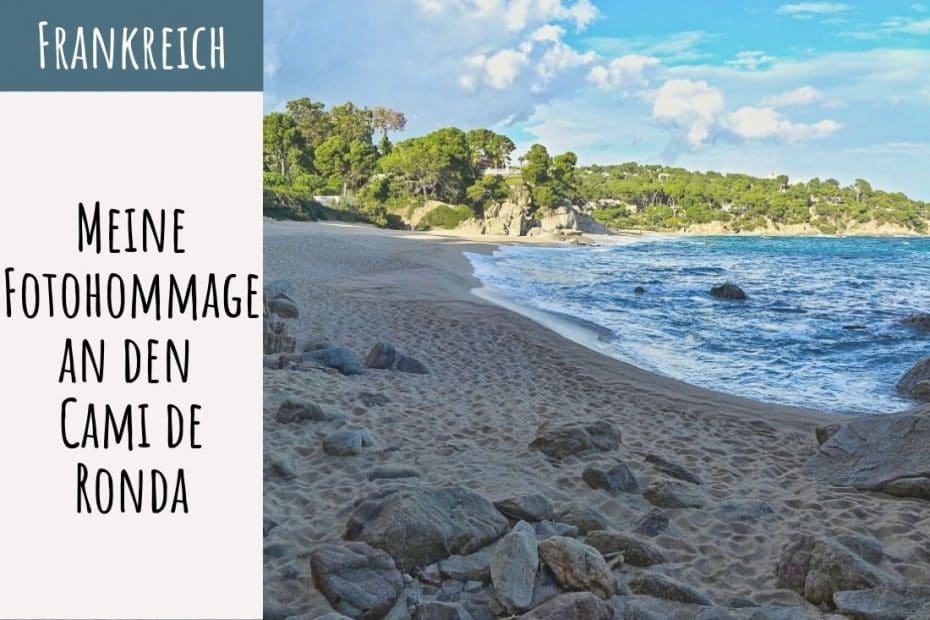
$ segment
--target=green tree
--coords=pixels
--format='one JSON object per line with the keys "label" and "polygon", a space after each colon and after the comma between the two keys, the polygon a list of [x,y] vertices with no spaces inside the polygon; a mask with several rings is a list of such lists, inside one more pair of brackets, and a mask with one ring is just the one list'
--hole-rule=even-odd
{"label": "green tree", "polygon": [[305,149],[306,142],[293,117],[283,113],[272,113],[265,116],[263,120],[263,164],[265,170],[280,174],[282,178],[289,180],[297,173],[305,171],[307,166]]}

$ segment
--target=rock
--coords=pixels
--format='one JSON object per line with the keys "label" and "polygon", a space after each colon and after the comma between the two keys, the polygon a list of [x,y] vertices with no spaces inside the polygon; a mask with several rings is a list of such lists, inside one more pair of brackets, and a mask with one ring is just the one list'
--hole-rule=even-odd
{"label": "rock", "polygon": [[263,537],[267,537],[267,536],[273,529],[280,524],[272,518],[264,515],[263,520]]}
{"label": "rock", "polygon": [[747,294],[737,285],[730,283],[726,283],[721,285],[715,286],[710,289],[711,296],[722,299],[731,300],[744,300],[748,299]]}
{"label": "rock", "polygon": [[907,620],[930,620],[930,604],[926,604],[921,607],[912,615],[908,616]]}
{"label": "rock", "polygon": [[625,463],[619,463],[612,466],[607,466],[596,464],[588,466],[582,473],[582,478],[591,488],[604,490],[613,495],[634,491],[638,488],[638,483],[633,473]]}
{"label": "rock", "polygon": [[389,465],[377,467],[369,472],[367,476],[368,480],[393,479],[398,479],[420,477],[421,475],[420,471],[414,468],[402,466],[394,466]]}
{"label": "rock", "polygon": [[349,542],[341,544],[325,544],[318,547],[311,553],[311,569],[314,584],[336,610],[351,617],[372,620],[383,617],[392,607],[403,589],[403,577],[388,554],[363,543]]}
{"label": "rock", "polygon": [[922,312],[917,312],[901,320],[901,323],[905,325],[910,326],[922,331],[930,331],[930,313]]}
{"label": "rock", "polygon": [[546,520],[535,524],[534,528],[538,539],[543,539],[555,536],[560,536],[575,537],[579,535],[579,531],[578,527],[564,523]]}
{"label": "rock", "polygon": [[643,491],[643,496],[651,503],[656,506],[666,508],[700,508],[704,506],[706,496],[695,487],[676,482],[661,480],[652,484]]}
{"label": "rock", "polygon": [[834,540],[806,535],[801,535],[784,550],[776,567],[776,587],[794,590],[813,604],[830,603],[835,592],[869,589],[879,586],[896,584],[896,579],[882,569],[867,562],[849,548]]}
{"label": "rock", "polygon": [[909,617],[925,605],[930,605],[930,586],[919,586],[914,585],[896,588],[880,587],[868,590],[836,592],[833,596],[833,601],[839,612],[857,620],[902,620]]}
{"label": "rock", "polygon": [[398,353],[395,346],[386,342],[378,342],[373,346],[365,360],[365,367],[373,369],[394,369],[403,372],[419,374],[429,374],[429,371],[425,364],[414,358],[404,355]]}
{"label": "rock", "polygon": [[314,338],[304,343],[301,349],[302,352],[311,352],[329,348],[332,346],[328,340],[324,338]]}
{"label": "rock", "polygon": [[652,605],[642,600],[632,596],[626,596],[622,597],[615,597],[611,601],[615,610],[614,618],[617,620],[669,620],[669,616],[664,613]]}
{"label": "rock", "polygon": [[539,220],[539,233],[544,234],[577,233],[600,234],[610,234],[610,230],[589,215],[579,210],[572,205],[563,205],[558,207],[539,211],[536,215],[541,216]]}
{"label": "rock", "polygon": [[267,469],[267,473],[272,476],[280,478],[285,480],[292,479],[297,477],[297,473],[291,462],[282,457],[276,458],[272,457],[266,453],[264,456],[264,464]]}
{"label": "rock", "polygon": [[644,287],[640,286],[636,286],[632,291],[636,294],[644,294],[646,293],[646,289]]}
{"label": "rock", "polygon": [[724,520],[731,521],[755,523],[765,518],[775,514],[771,504],[763,500],[733,500],[723,503],[720,507],[718,513]]}
{"label": "rock", "polygon": [[273,299],[281,296],[285,296],[294,299],[296,296],[296,289],[292,281],[284,279],[269,282],[264,284],[263,289],[263,297],[266,299]]}
{"label": "rock", "polygon": [[882,491],[912,497],[926,497],[926,491],[930,486],[930,449],[930,406],[897,414],[888,414],[856,418],[844,424],[820,446],[818,452],[807,461],[802,469],[803,473],[816,479],[838,486],[853,487],[861,490]]}
{"label": "rock", "polygon": [[930,355],[919,361],[910,369],[905,374],[899,381],[896,387],[903,394],[913,399],[923,401],[930,402]]}
{"label": "rock", "polygon": [[430,564],[454,554],[470,554],[500,537],[507,529],[507,521],[485,497],[461,487],[398,487],[377,491],[356,506],[346,526],[345,539],[360,540],[388,552],[402,570],[407,571]]}
{"label": "rock", "polygon": [[655,454],[649,454],[644,458],[645,462],[650,463],[659,471],[669,476],[698,485],[702,485],[703,481],[698,475],[681,465]]}
{"label": "rock", "polygon": [[[331,612],[317,617],[313,620],[352,620],[349,618],[341,614],[335,612]],[[289,617],[287,620],[291,620]]]}
{"label": "rock", "polygon": [[380,393],[360,392],[358,398],[365,407],[378,407],[383,406],[391,402],[389,398]]}
{"label": "rock", "polygon": [[493,205],[484,210],[484,224],[485,234],[497,236],[525,236],[534,222],[531,213],[531,200],[529,190],[526,186],[516,186],[511,189],[511,200],[498,205]]}
{"label": "rock", "polygon": [[545,495],[537,493],[526,493],[502,500],[495,501],[494,505],[501,513],[510,518],[534,522],[549,520],[554,516],[554,509],[549,499]]}
{"label": "rock", "polygon": [[550,600],[519,617],[528,620],[611,620],[614,608],[599,597],[589,592],[577,592],[564,594]]}
{"label": "rock", "polygon": [[637,523],[636,531],[646,536],[651,537],[656,536],[668,528],[670,521],[668,516],[664,513],[660,511],[652,511],[641,518]]}
{"label": "rock", "polygon": [[361,454],[363,447],[369,447],[375,444],[369,429],[360,428],[358,429],[348,429],[335,432],[329,435],[323,439],[323,449],[326,454],[337,456],[349,456]]}
{"label": "rock", "polygon": [[266,301],[263,306],[263,352],[265,355],[288,352],[293,352],[296,346],[296,340],[288,334],[287,324],[272,314],[271,307]]}
{"label": "rock", "polygon": [[609,530],[597,530],[588,533],[585,543],[595,548],[603,555],[622,553],[626,564],[643,567],[662,563],[666,561],[664,554],[656,547],[648,543],[640,541],[629,535]]}
{"label": "rock", "polygon": [[666,600],[708,606],[713,604],[709,598],[692,587],[667,576],[651,572],[645,572],[635,575],[626,585],[631,591],[637,594],[647,595]]}
{"label": "rock", "polygon": [[[531,529],[516,528],[501,539],[497,546],[490,568],[491,581],[497,601],[509,612],[514,613],[524,611],[529,608],[533,598],[534,585],[539,561],[535,532]],[[520,523],[526,525],[525,521]]]}
{"label": "rock", "polygon": [[489,547],[468,555],[453,555],[439,562],[438,566],[440,573],[443,578],[461,581],[471,581],[486,582],[490,581],[490,566],[493,559],[493,552]]}
{"label": "rock", "polygon": [[829,424],[816,427],[815,432],[815,436],[819,446],[824,443],[834,434],[840,429],[841,425],[839,424]]}
{"label": "rock", "polygon": [[613,595],[616,587],[615,581],[605,560],[597,550],[572,538],[564,537],[551,537],[538,543],[539,556],[552,571],[559,584],[566,589],[592,592],[605,599]]}
{"label": "rock", "polygon": [[360,374],[364,371],[361,362],[355,353],[346,347],[332,347],[303,353],[302,358],[304,361],[315,362],[327,367],[334,368],[344,375],[351,375]]}
{"label": "rock", "polygon": [[618,447],[621,443],[621,433],[611,424],[605,421],[589,422],[575,422],[557,425],[545,424],[539,428],[536,436],[530,444],[530,449],[537,450],[554,459],[561,459],[571,456],[594,451],[609,451]]}
{"label": "rock", "polygon": [[299,314],[299,311],[295,301],[283,295],[267,301],[270,312],[284,318],[297,318]]}
{"label": "rock", "polygon": [[280,405],[275,415],[275,421],[282,423],[293,423],[309,421],[331,421],[344,419],[344,415],[337,413],[324,411],[319,405],[309,401],[293,398],[286,398]]}
{"label": "rock", "polygon": [[851,550],[869,563],[877,565],[881,563],[885,556],[884,550],[880,542],[872,538],[852,533],[836,535],[836,540]]}
{"label": "rock", "polygon": [[610,523],[608,517],[595,507],[588,505],[572,505],[568,510],[562,513],[559,517],[560,520],[568,524],[575,526],[581,534],[586,534],[591,531],[609,529]]}
{"label": "rock", "polygon": [[471,614],[463,607],[456,603],[436,601],[428,601],[419,606],[413,616],[413,620],[473,620]]}

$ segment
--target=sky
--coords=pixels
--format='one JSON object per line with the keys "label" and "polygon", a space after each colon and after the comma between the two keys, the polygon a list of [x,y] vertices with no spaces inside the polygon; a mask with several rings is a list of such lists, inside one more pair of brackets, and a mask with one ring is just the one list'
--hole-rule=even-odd
{"label": "sky", "polygon": [[265,110],[282,110],[287,100],[305,96],[332,106],[350,100],[362,106],[384,105],[406,113],[408,128],[394,139],[419,135],[441,127],[487,127],[512,137],[521,153],[537,141],[553,154],[572,150],[583,164],[607,164],[634,161],[760,175],[785,174],[796,180],[835,178],[845,185],[863,177],[876,187],[930,201],[930,4],[903,0],[850,0],[843,2],[715,0],[265,0]]}

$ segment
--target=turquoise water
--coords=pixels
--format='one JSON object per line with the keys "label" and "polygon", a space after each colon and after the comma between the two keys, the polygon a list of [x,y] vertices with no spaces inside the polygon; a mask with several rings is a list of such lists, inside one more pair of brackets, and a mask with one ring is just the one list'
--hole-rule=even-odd
{"label": "turquoise water", "polygon": [[[470,255],[477,277],[520,303],[550,311],[569,314],[609,329],[616,337],[599,345],[605,352],[643,368],[716,390],[772,402],[848,413],[893,412],[917,404],[897,394],[894,384],[913,363],[930,353],[930,335],[901,324],[900,319],[916,311],[930,312],[930,238],[827,238],[687,237],[683,238],[649,238],[630,243],[589,248],[503,247],[492,256]],[[710,297],[710,287],[729,280],[747,291],[749,301],[729,302]],[[648,289],[642,296],[632,292],[637,285]]]}

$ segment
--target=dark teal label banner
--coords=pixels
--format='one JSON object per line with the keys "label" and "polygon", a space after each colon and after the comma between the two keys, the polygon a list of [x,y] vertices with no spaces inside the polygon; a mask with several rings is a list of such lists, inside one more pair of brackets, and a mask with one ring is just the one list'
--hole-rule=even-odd
{"label": "dark teal label banner", "polygon": [[262,51],[262,0],[0,0],[0,91],[261,91],[263,70]]}

